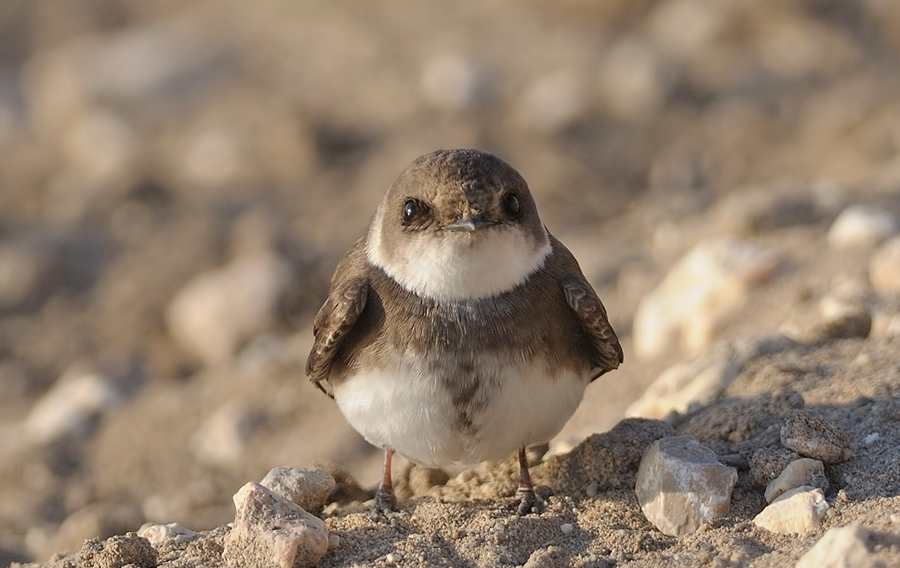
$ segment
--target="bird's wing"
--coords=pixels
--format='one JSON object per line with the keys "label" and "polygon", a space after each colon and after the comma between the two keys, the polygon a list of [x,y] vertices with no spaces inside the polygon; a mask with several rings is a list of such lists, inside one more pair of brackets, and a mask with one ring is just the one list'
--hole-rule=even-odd
{"label": "bird's wing", "polygon": [[313,327],[314,341],[306,364],[306,374],[310,381],[327,395],[333,396],[328,378],[336,355],[347,335],[353,328],[365,307],[369,289],[368,275],[365,256],[365,239],[361,238],[339,263],[332,278],[328,297],[316,316]]}
{"label": "bird's wing", "polygon": [[573,255],[563,244],[551,236],[553,248],[553,256],[557,258],[558,263],[554,270],[564,293],[567,303],[574,313],[594,352],[592,363],[591,381],[607,372],[616,369],[623,361],[623,351],[615,332],[609,322],[606,310],[593,288],[587,281]]}

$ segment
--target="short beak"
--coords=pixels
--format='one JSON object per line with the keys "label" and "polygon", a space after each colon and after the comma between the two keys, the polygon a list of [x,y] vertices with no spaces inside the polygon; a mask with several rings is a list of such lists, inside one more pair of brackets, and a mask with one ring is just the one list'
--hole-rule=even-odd
{"label": "short beak", "polygon": [[479,215],[474,217],[464,217],[452,223],[445,225],[444,229],[452,231],[457,231],[472,232],[482,225],[483,221]]}

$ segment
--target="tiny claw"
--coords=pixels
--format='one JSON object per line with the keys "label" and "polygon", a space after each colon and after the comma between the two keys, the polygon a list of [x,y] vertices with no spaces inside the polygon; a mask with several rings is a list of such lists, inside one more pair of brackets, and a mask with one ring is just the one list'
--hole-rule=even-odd
{"label": "tiny claw", "polygon": [[517,511],[517,516],[524,516],[534,512],[538,514],[544,509],[544,503],[535,493],[532,489],[526,489],[520,488],[517,492],[517,494],[520,498],[520,502]]}
{"label": "tiny claw", "polygon": [[378,521],[387,520],[392,512],[397,512],[397,503],[393,491],[386,491],[380,488],[376,492],[370,516],[373,520]]}

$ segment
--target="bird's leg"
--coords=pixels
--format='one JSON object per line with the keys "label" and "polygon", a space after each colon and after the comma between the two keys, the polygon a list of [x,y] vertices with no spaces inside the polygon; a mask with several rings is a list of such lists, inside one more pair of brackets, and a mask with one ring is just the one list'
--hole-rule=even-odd
{"label": "bird's leg", "polygon": [[517,494],[521,500],[517,510],[518,516],[523,516],[534,511],[538,513],[541,507],[541,503],[534,491],[532,481],[530,476],[528,463],[526,457],[525,449],[524,447],[519,450],[520,479]]}
{"label": "bird's leg", "polygon": [[396,500],[394,493],[391,472],[391,461],[395,450],[393,448],[385,447],[384,452],[383,478],[375,496],[372,517],[377,518],[383,516],[397,509]]}

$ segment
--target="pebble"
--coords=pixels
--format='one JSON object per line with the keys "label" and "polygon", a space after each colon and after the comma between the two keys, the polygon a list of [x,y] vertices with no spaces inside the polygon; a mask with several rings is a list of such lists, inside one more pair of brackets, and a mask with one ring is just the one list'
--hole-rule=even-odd
{"label": "pebble", "polygon": [[831,225],[827,235],[828,244],[835,250],[844,250],[873,248],[886,239],[900,230],[900,223],[890,212],[877,207],[866,205],[851,205],[843,210]]}
{"label": "pebble", "polygon": [[667,86],[663,72],[665,68],[660,57],[652,45],[635,37],[627,37],[606,50],[604,59],[601,63],[599,78],[600,91],[604,97],[608,109],[612,115],[621,120],[637,120],[650,118],[662,105],[666,97]]}
{"label": "pebble", "polygon": [[869,549],[868,542],[870,534],[866,528],[858,525],[850,525],[830,528],[816,544],[802,556],[794,568],[843,568],[847,567],[862,568],[873,567],[877,565],[873,558]]}
{"label": "pebble", "polygon": [[272,468],[259,484],[290,500],[309,512],[321,511],[325,504],[327,498],[336,485],[333,477],[324,470],[319,468],[304,469],[280,466]]}
{"label": "pebble", "polygon": [[425,62],[420,79],[420,87],[423,95],[433,106],[450,111],[464,111],[480,106],[486,102],[490,91],[487,74],[471,60],[459,54],[451,53],[434,56]]}
{"label": "pebble", "polygon": [[570,523],[565,523],[561,525],[560,524],[560,529],[563,534],[568,536],[572,534],[574,530],[574,526]]}
{"label": "pebble", "polygon": [[200,463],[217,466],[232,466],[242,459],[249,446],[251,438],[257,427],[261,422],[261,415],[252,409],[242,400],[233,400],[226,403],[205,420],[190,438],[190,448],[194,456]]}
{"label": "pebble", "polygon": [[196,532],[177,523],[161,524],[145,523],[138,531],[137,535],[147,539],[155,548],[167,542],[171,542],[175,544],[179,544],[193,540],[198,536]]}
{"label": "pebble", "polygon": [[308,513],[294,503],[256,483],[248,482],[234,496],[236,512],[234,524],[224,543],[223,559],[227,564],[251,568],[276,566],[280,568],[298,568],[315,566],[327,552],[329,541],[328,532],[322,520]]}
{"label": "pebble", "polygon": [[804,533],[818,528],[829,509],[822,490],[808,486],[801,486],[784,493],[765,508],[753,519],[754,524],[769,531],[781,534]]}
{"label": "pebble", "polygon": [[328,536],[328,550],[332,550],[340,548],[342,542],[340,536],[331,532]]}
{"label": "pebble", "polygon": [[769,281],[780,263],[780,257],[772,248],[758,241],[719,237],[704,240],[673,266],[658,287],[642,298],[635,315],[633,332],[636,352],[641,357],[654,357],[666,352],[674,342],[690,352],[697,353],[711,344],[721,324],[748,303],[752,289]]}
{"label": "pebble", "polygon": [[879,247],[873,254],[870,260],[868,272],[870,281],[874,289],[882,293],[891,294],[900,293],[900,237],[894,237]]}
{"label": "pebble", "polygon": [[122,398],[118,390],[107,377],[93,372],[87,372],[74,366],[60,377],[51,389],[37,401],[25,419],[23,426],[23,432],[30,442],[38,444],[47,444],[67,436],[84,437],[90,433],[97,416],[112,409],[120,403]]}
{"label": "pebble", "polygon": [[581,78],[574,70],[563,69],[537,78],[525,89],[516,105],[515,115],[519,123],[528,128],[547,134],[558,132],[572,125],[584,115],[587,109],[585,87]]}
{"label": "pebble", "polygon": [[648,520],[662,532],[670,536],[679,536],[692,533],[713,519],[727,515],[730,505],[731,494],[738,477],[737,471],[718,462],[714,453],[691,436],[675,436],[659,439],[649,448],[640,464],[635,489],[641,508]]}
{"label": "pebble", "polygon": [[783,470],[781,474],[767,485],[765,492],[765,498],[768,504],[784,493],[803,485],[828,490],[829,482],[825,476],[823,462],[809,458],[802,458],[793,461]]}
{"label": "pebble", "polygon": [[780,433],[781,442],[787,448],[795,451],[801,455],[819,460],[827,464],[834,464],[843,462],[851,458],[852,452],[848,436],[815,411],[807,409],[799,409],[788,412],[785,418]]}
{"label": "pebble", "polygon": [[226,266],[205,272],[197,276],[182,288],[167,306],[165,315],[169,331],[176,341],[210,365],[226,363],[235,353],[237,347],[250,336],[263,330],[272,323],[278,302],[290,281],[290,269],[286,262],[274,254],[261,254],[236,259]]}
{"label": "pebble", "polygon": [[836,320],[849,315],[853,315],[863,312],[870,312],[877,299],[877,294],[866,284],[858,280],[846,280],[838,283],[823,297],[819,304],[819,312],[826,321]]}

